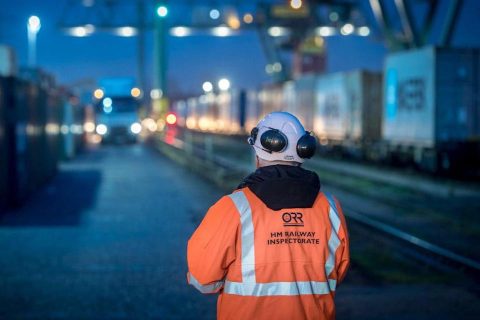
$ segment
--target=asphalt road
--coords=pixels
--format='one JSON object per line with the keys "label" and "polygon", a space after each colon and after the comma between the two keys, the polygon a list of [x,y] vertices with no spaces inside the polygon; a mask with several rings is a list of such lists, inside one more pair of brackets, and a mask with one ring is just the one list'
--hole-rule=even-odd
{"label": "asphalt road", "polygon": [[109,147],[89,152],[62,166],[58,175],[51,184],[31,199],[25,207],[0,217],[0,319],[211,319],[215,317],[216,297],[204,296],[186,284],[186,242],[209,206],[221,195],[221,191],[184,169],[161,157],[154,151],[138,146]]}

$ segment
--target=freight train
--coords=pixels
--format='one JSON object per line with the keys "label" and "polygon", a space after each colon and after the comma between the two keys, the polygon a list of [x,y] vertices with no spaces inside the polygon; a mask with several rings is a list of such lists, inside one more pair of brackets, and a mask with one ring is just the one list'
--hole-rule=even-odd
{"label": "freight train", "polygon": [[372,161],[415,166],[430,172],[478,172],[480,166],[480,55],[477,49],[450,49],[427,47],[421,49],[391,54],[386,59],[383,74],[361,70],[328,74],[307,74],[297,79],[251,91],[233,91],[207,94],[202,96],[174,102],[171,110],[177,114],[179,124],[191,129],[227,134],[247,134],[258,122],[263,115],[273,111],[289,111],[296,115],[318,138],[320,152],[338,154],[344,157],[354,157]]}

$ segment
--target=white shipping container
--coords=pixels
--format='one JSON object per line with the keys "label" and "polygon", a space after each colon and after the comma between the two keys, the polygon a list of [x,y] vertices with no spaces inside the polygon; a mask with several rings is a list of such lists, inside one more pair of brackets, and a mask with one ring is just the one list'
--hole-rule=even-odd
{"label": "white shipping container", "polygon": [[434,139],[434,119],[433,115],[434,111],[434,51],[431,47],[418,50],[393,54],[386,58],[384,89],[385,95],[384,99],[383,138],[389,141],[410,144],[416,143],[429,147],[433,145]]}
{"label": "white shipping container", "polygon": [[430,47],[417,50],[392,54],[386,59],[384,89],[384,111],[382,137],[388,142],[394,144],[427,148],[435,148],[438,143],[455,141],[460,142],[476,138],[480,135],[479,128],[479,76],[477,64],[479,59],[479,51],[470,49],[442,49]]}
{"label": "white shipping container", "polygon": [[314,132],[322,139],[342,140],[346,138],[347,134],[349,119],[347,101],[347,95],[345,91],[345,74],[341,73],[334,73],[321,76],[317,78],[316,91],[316,112],[314,122]]}
{"label": "white shipping container", "polygon": [[315,91],[317,76],[312,74],[308,75],[305,75],[293,81],[288,82],[285,84],[284,91],[286,107],[285,111],[287,111],[298,117],[301,122],[305,126],[306,130],[313,130],[313,122],[315,106],[315,100],[316,96]]}
{"label": "white shipping container", "polygon": [[246,100],[245,123],[245,130],[248,135],[251,131],[257,125],[259,120],[261,116],[262,111],[260,107],[259,98],[259,93],[254,90],[248,90]]}
{"label": "white shipping container", "polygon": [[357,142],[369,140],[370,141],[378,140],[380,136],[381,106],[381,75],[370,72],[358,71],[336,73],[318,76],[316,83],[316,91],[315,112],[313,124],[314,132],[322,139],[334,140],[340,142]]}
{"label": "white shipping container", "polygon": [[0,76],[8,77],[11,76],[16,76],[18,70],[17,66],[17,62],[14,50],[10,47],[2,45],[0,45]]}

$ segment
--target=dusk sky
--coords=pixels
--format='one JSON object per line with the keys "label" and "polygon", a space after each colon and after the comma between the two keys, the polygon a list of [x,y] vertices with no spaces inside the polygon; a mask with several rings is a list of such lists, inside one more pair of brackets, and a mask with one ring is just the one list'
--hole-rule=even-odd
{"label": "dusk sky", "polygon": [[[88,79],[94,81],[100,77],[113,76],[136,76],[137,43],[135,38],[123,38],[104,33],[96,33],[89,37],[79,38],[67,36],[58,27],[68,0],[22,0],[14,1],[0,0],[0,44],[5,44],[14,48],[20,66],[27,65],[27,36],[26,21],[30,15],[38,15],[42,22],[42,27],[38,35],[37,60],[40,67],[55,75],[59,83],[68,85]],[[216,81],[222,77],[228,77],[235,88],[254,88],[270,80],[265,71],[266,60],[257,34],[253,31],[248,31],[239,36],[220,38],[205,36],[199,36],[180,38],[168,37],[169,77],[171,90],[183,93],[200,93],[202,81]],[[377,29],[374,25],[373,35],[367,38],[335,36],[327,39],[327,69],[332,72],[362,68],[381,71],[387,50]],[[454,38],[454,46],[480,47],[480,41],[480,1],[466,0],[460,18]],[[153,32],[146,32],[146,70],[150,85],[153,71]],[[176,1],[170,1],[171,7],[170,23],[185,14],[185,8],[175,5]],[[438,27],[442,21],[436,21],[434,27]],[[254,1],[241,1],[248,4]]]}

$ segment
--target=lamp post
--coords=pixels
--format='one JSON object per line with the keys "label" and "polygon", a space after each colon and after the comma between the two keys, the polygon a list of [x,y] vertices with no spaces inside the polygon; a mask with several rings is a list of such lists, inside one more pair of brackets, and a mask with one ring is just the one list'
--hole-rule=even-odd
{"label": "lamp post", "polygon": [[28,32],[28,62],[30,67],[34,67],[36,64],[36,40],[37,34],[41,27],[41,23],[39,17],[35,16],[30,16],[28,20],[27,26]]}
{"label": "lamp post", "polygon": [[154,37],[154,84],[153,82],[155,92],[161,93],[160,98],[153,101],[153,111],[158,115],[164,115],[168,110],[168,93],[167,91],[168,87],[166,82],[167,80],[167,60],[166,41],[167,37],[166,32],[166,21],[168,13],[168,8],[166,4],[167,0],[156,0],[156,9]]}

